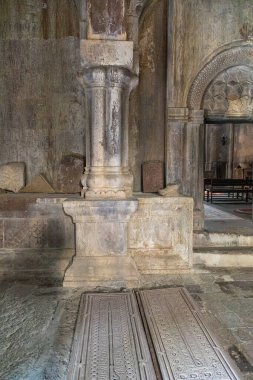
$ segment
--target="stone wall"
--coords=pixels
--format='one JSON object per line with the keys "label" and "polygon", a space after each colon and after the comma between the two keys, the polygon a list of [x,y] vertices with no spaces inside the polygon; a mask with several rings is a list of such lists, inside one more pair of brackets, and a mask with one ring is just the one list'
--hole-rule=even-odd
{"label": "stone wall", "polygon": [[28,181],[37,174],[43,173],[57,190],[57,183],[61,182],[59,165],[65,156],[73,153],[81,155],[85,155],[84,130],[84,102],[78,80],[80,68],[79,41],[79,14],[75,2],[70,0],[21,0],[1,0],[0,5],[1,12],[0,19],[0,48],[1,52],[0,61],[0,138],[1,144],[0,163],[17,161],[26,163]]}

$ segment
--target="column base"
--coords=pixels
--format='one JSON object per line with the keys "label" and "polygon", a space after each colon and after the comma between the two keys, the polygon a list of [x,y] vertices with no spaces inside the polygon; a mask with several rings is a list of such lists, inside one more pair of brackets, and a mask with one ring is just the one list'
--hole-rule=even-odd
{"label": "column base", "polygon": [[128,167],[86,167],[85,172],[81,178],[81,182],[84,187],[81,194],[85,199],[90,200],[113,199],[129,199],[132,195],[133,181],[133,177],[130,172]]}

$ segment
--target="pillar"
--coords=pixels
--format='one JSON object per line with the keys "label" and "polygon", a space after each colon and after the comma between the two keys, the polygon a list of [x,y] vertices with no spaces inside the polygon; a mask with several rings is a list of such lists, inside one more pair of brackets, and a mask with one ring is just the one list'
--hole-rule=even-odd
{"label": "pillar", "polygon": [[128,253],[128,224],[130,217],[137,209],[138,201],[130,198],[132,194],[133,179],[128,166],[128,105],[130,92],[137,82],[134,66],[134,42],[127,40],[126,26],[126,12],[124,0],[86,0],[87,7],[83,15],[83,26],[87,28],[82,33],[83,38],[80,43],[80,49],[83,72],[82,78],[86,99],[87,108],[86,133],[86,168],[81,180],[83,187],[82,195],[84,199],[65,201],[63,205],[65,213],[71,216],[75,225],[76,254],[71,264],[65,273],[64,286],[83,286],[87,288],[104,287],[134,287],[138,285],[139,275],[135,262]]}
{"label": "pillar", "polygon": [[184,195],[192,196],[194,200],[194,230],[199,230],[203,229],[204,225],[203,198],[203,176],[204,154],[204,130],[203,126],[204,120],[204,110],[189,110],[189,120],[185,126],[184,143],[184,154],[183,177],[183,182],[182,186]]}
{"label": "pillar", "polygon": [[87,4],[87,34],[85,39],[81,40],[80,50],[83,72],[83,81],[86,97],[88,118],[86,122],[86,166],[84,174],[81,180],[83,187],[82,195],[87,199],[99,199],[104,198],[124,199],[132,196],[133,179],[128,166],[128,110],[129,96],[132,89],[137,83],[137,78],[134,72],[137,68],[134,64],[134,42],[127,40],[126,27],[127,23],[126,6],[124,0],[89,0]]}

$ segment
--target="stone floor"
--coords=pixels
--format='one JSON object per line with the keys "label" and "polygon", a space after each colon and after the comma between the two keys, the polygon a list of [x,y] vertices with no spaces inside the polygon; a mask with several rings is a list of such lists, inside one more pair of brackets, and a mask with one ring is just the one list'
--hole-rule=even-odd
{"label": "stone floor", "polygon": [[229,233],[242,234],[246,236],[253,236],[253,221],[251,215],[237,212],[236,210],[240,209],[251,208],[252,204],[248,205],[229,204],[223,203],[210,205],[210,204],[204,201],[205,215],[205,229],[209,232]]}
{"label": "stone floor", "polygon": [[[2,282],[0,288],[0,380],[64,380],[68,366],[71,346],[80,298],[85,289],[69,289],[57,287],[41,287],[18,283],[10,283]],[[199,308],[208,327],[215,333],[224,349],[229,353],[241,371],[241,379],[253,379],[253,269],[235,270],[216,270],[211,271],[179,274],[160,276],[143,276],[142,283],[142,288],[171,287],[182,285],[190,292]],[[95,289],[100,292],[107,289]]]}

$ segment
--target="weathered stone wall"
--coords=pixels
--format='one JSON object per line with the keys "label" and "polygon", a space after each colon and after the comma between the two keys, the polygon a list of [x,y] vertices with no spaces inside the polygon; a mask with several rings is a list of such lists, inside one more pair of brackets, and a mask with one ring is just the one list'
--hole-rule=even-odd
{"label": "weathered stone wall", "polygon": [[141,166],[144,161],[155,160],[160,160],[164,162],[165,158],[164,144],[165,128],[166,90],[166,29],[167,27],[166,0],[157,0],[151,2],[150,6],[144,14],[140,24],[139,35],[140,74],[138,87],[131,97],[130,106],[130,138],[129,142],[130,152],[130,163],[134,176],[134,191],[142,191],[141,176]]}
{"label": "weathered stone wall", "polygon": [[25,162],[27,170],[27,177],[28,181],[38,173],[44,173],[49,181],[57,188],[57,183],[61,182],[59,166],[64,156],[74,153],[84,155],[84,103],[78,80],[80,66],[79,43],[79,16],[76,2],[69,0],[12,0],[8,1],[0,0],[0,7],[1,11],[0,18],[0,138],[1,143],[0,158],[0,164],[13,161]]}
{"label": "weathered stone wall", "polygon": [[234,41],[242,39],[240,31],[244,23],[252,24],[253,12],[253,4],[251,0],[190,0],[172,0],[169,2],[168,31],[168,65],[169,69],[168,76],[168,85],[169,103],[171,107],[185,107],[190,86],[199,71],[217,49]]}

